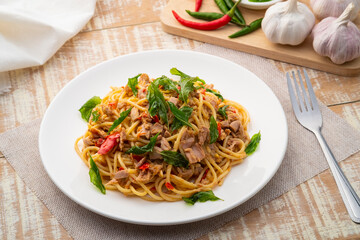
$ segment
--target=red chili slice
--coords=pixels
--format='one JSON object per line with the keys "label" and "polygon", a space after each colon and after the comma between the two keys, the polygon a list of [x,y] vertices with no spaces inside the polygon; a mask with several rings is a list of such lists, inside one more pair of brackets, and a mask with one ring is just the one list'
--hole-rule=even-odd
{"label": "red chili slice", "polygon": [[218,121],[217,126],[218,131],[220,137],[221,134],[221,125]]}
{"label": "red chili slice", "polygon": [[145,163],[139,167],[139,169],[144,170],[148,169],[150,166],[150,164],[146,162],[147,163]]}
{"label": "red chili slice", "polygon": [[132,158],[136,160],[136,161],[140,161],[143,157],[139,155],[132,154]]}
{"label": "red chili slice", "polygon": [[195,3],[195,12],[198,12],[199,11],[202,4],[202,0],[196,0]]}
{"label": "red chili slice", "polygon": [[105,140],[102,138],[100,138],[96,141],[95,146],[99,147],[103,144]]}
{"label": "red chili slice", "polygon": [[109,135],[101,146],[99,150],[98,149],[98,154],[102,154],[100,155],[106,154],[117,144],[117,140],[120,138],[120,134],[119,133],[116,133]]}
{"label": "red chili slice", "polygon": [[152,119],[155,123],[159,122],[159,117],[156,115],[155,114],[152,118]]}
{"label": "red chili slice", "polygon": [[115,109],[117,105],[117,104],[116,100],[115,102],[111,102],[108,104],[111,108]]}
{"label": "red chili slice", "polygon": [[165,184],[166,188],[170,190],[174,189],[173,185],[171,183],[167,182]]}
{"label": "red chili slice", "polygon": [[205,172],[202,177],[201,180],[205,179],[208,173],[209,169],[206,169]]}

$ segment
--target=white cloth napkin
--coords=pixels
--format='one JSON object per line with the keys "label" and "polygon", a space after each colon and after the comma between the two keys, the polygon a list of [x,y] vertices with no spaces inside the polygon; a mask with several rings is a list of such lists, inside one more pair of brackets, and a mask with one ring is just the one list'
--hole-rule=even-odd
{"label": "white cloth napkin", "polygon": [[80,31],[93,15],[95,8],[96,0],[0,0],[0,72],[44,64],[65,42]]}

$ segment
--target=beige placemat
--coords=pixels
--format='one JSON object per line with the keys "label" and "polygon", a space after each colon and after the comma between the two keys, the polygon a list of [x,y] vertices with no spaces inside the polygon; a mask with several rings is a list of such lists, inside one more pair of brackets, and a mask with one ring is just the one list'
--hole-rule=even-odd
{"label": "beige placemat", "polygon": [[[282,164],[274,177],[259,193],[242,205],[224,214],[205,220],[193,223],[174,226],[157,227],[145,226],[124,223],[112,220],[93,213],[78,205],[63,194],[52,182],[46,173],[41,162],[38,150],[38,135],[40,119],[0,135],[0,150],[26,184],[43,202],[74,239],[190,239],[194,239],[220,227],[226,223],[236,219],[277,197],[324,170],[328,167],[326,161],[314,136],[297,123],[292,111],[288,96],[284,74],[279,72],[269,61],[263,58],[223,48],[206,44],[195,50],[227,58],[247,68],[255,73],[266,83],[270,86],[279,99],[287,116],[289,131],[289,142],[287,151]],[[339,160],[343,160],[360,149],[360,134],[342,119],[321,104],[324,122],[323,133],[335,156]]]}

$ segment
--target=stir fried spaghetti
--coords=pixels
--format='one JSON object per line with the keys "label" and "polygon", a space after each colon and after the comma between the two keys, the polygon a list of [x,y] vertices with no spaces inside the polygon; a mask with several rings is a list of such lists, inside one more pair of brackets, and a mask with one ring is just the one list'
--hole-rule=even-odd
{"label": "stir fried spaghetti", "polygon": [[[221,185],[233,166],[242,162],[247,155],[245,150],[251,141],[247,131],[247,126],[250,120],[248,113],[244,107],[237,103],[223,98],[221,94],[210,85],[197,77],[191,77],[173,68],[170,73],[180,76],[180,80],[176,81],[164,76],[157,79],[149,79],[148,74],[142,74],[130,79],[127,85],[123,87],[114,87],[101,101],[100,97],[87,114],[88,128],[84,135],[78,138],[75,143],[75,148],[78,154],[87,166],[93,161],[98,169],[101,181],[106,189],[119,191],[128,196],[137,196],[146,200],[157,201],[177,201],[199,192],[210,191],[217,185]],[[82,107],[91,106],[90,100]]]}

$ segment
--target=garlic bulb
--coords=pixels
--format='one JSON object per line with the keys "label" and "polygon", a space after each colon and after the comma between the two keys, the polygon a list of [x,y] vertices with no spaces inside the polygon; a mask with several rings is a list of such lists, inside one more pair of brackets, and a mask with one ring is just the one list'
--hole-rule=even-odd
{"label": "garlic bulb", "polygon": [[353,21],[358,15],[360,8],[360,0],[311,0],[310,3],[314,13],[316,17],[320,20],[324,18],[332,16],[333,17],[339,17],[341,14],[352,1],[355,5],[355,9],[353,13],[350,18]]}
{"label": "garlic bulb", "polygon": [[310,32],[315,23],[315,18],[313,14],[310,10],[305,4],[301,3],[296,0],[290,0],[285,2],[280,2],[270,7],[266,12],[262,22],[262,29],[266,36],[271,42],[283,44],[297,45],[303,42]]}
{"label": "garlic bulb", "polygon": [[355,24],[350,21],[350,17],[353,13],[355,9],[354,3],[351,3],[340,16],[339,18],[329,17],[324,19],[319,23],[315,26],[312,32],[313,38],[313,47],[316,52],[321,55],[329,57],[333,62],[337,64],[341,64],[345,62],[350,61],[360,56],[360,31]]}

